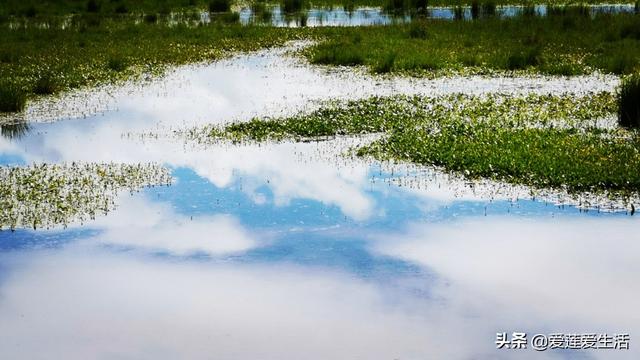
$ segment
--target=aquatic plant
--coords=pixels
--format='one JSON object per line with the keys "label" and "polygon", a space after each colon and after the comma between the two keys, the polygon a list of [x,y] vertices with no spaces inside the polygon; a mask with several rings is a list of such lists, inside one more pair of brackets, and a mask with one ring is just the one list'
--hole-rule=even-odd
{"label": "aquatic plant", "polygon": [[229,0],[211,0],[208,6],[209,12],[217,13],[218,12],[226,12],[230,11],[231,5],[231,1]]}
{"label": "aquatic plant", "polygon": [[409,36],[410,38],[419,39],[423,39],[427,38],[428,33],[427,30],[427,25],[425,22],[421,21],[412,21],[409,28]]}
{"label": "aquatic plant", "polygon": [[0,167],[0,229],[12,229],[28,227],[35,228],[49,228],[56,225],[66,225],[72,222],[93,219],[100,214],[105,214],[115,207],[115,198],[121,190],[136,191],[143,187],[157,185],[170,185],[171,177],[167,169],[155,164],[138,165],[118,164],[84,164],[72,163],[56,165],[41,164],[24,167]]}
{"label": "aquatic plant", "polygon": [[8,139],[17,139],[22,138],[26,134],[27,134],[30,129],[29,123],[22,121],[18,122],[10,123],[0,125],[0,135]]}
{"label": "aquatic plant", "polygon": [[124,4],[119,4],[114,10],[116,14],[125,14],[129,12],[129,11],[128,7]]}
{"label": "aquatic plant", "polygon": [[310,59],[312,63],[319,64],[327,64],[349,66],[360,65],[364,64],[364,57],[360,52],[355,50],[351,44],[342,42],[343,45],[339,47],[335,46],[331,46],[319,51],[315,51],[312,58]]}
{"label": "aquatic plant", "polygon": [[480,4],[478,0],[472,0],[470,10],[472,19],[478,19],[480,15]]}
{"label": "aquatic plant", "polygon": [[405,8],[405,4],[404,0],[388,0],[386,6],[385,5],[385,10],[391,12],[402,12]]}
{"label": "aquatic plant", "polygon": [[427,15],[428,11],[428,0],[411,0],[410,4],[413,11],[420,15]]}
{"label": "aquatic plant", "polygon": [[59,91],[62,87],[54,77],[51,73],[45,73],[39,77],[34,86],[33,91],[34,94],[42,95],[53,94]]}
{"label": "aquatic plant", "polygon": [[[472,59],[473,73],[492,74],[497,70],[515,70],[536,73],[574,75],[591,73],[597,70],[608,73],[629,73],[634,71],[640,58],[640,43],[636,41],[625,41],[633,38],[632,29],[640,29],[640,19],[634,15],[622,14],[609,16],[586,17],[580,16],[520,17],[508,19],[497,17],[488,17],[478,21],[468,21],[456,22],[421,19],[416,23],[391,25],[382,27],[372,27],[341,29],[313,29],[314,33],[322,34],[326,40],[306,50],[304,54],[314,63],[331,64],[333,57],[316,56],[316,52],[330,54],[344,49],[362,60],[357,65],[365,64],[373,71],[388,53],[395,52],[399,55],[392,72],[409,74],[413,76],[434,75],[456,73],[469,74],[470,69],[465,69],[465,60]],[[362,41],[348,43],[335,40],[353,37],[360,34]],[[443,70],[436,73],[422,64],[436,64],[435,68]],[[420,26],[428,30],[429,36],[422,38]],[[567,28],[566,19],[572,19],[574,25]],[[620,31],[628,38],[619,38]]]}
{"label": "aquatic plant", "polygon": [[299,12],[303,7],[303,0],[282,0],[282,5],[281,3],[282,8],[285,13],[290,13]]}
{"label": "aquatic plant", "polygon": [[158,19],[158,18],[157,14],[145,14],[144,19],[145,22],[148,23],[152,24],[157,23]]}
{"label": "aquatic plant", "polygon": [[332,103],[314,112],[283,119],[260,119],[190,132],[188,136],[197,139],[203,132],[207,138],[223,138],[235,141],[298,139],[321,139],[334,136],[379,133],[386,134],[379,140],[357,151],[359,155],[387,159],[396,159],[423,164],[439,166],[472,178],[483,177],[541,188],[561,187],[570,191],[640,191],[640,155],[637,150],[640,140],[638,134],[599,126],[597,120],[614,116],[617,109],[615,96],[609,93],[600,93],[577,97],[570,94],[564,96],[532,95],[521,97],[490,95],[479,97],[457,94],[435,98],[418,96],[408,97],[372,98],[364,100]]}
{"label": "aquatic plant", "polygon": [[395,52],[389,52],[374,66],[373,71],[377,73],[387,73],[391,71],[394,65],[397,55]]}
{"label": "aquatic plant", "polygon": [[514,53],[510,54],[507,60],[506,68],[510,70],[524,69],[530,66],[535,66],[540,64],[540,60],[541,52],[539,48],[535,47],[522,50],[515,51]]}
{"label": "aquatic plant", "polygon": [[117,57],[110,57],[107,61],[107,68],[111,70],[116,72],[120,72],[124,71],[127,67],[126,60],[120,57],[115,56]]}
{"label": "aquatic plant", "polygon": [[12,83],[5,82],[0,84],[0,112],[13,112],[22,111],[26,104],[26,95],[24,91],[18,86]]}
{"label": "aquatic plant", "polygon": [[623,79],[620,89],[617,96],[618,112],[618,121],[621,126],[632,128],[640,128],[640,74],[634,74]]}
{"label": "aquatic plant", "polygon": [[99,12],[100,8],[100,4],[95,0],[88,0],[86,7],[87,12]]}
{"label": "aquatic plant", "polygon": [[457,20],[463,20],[464,18],[464,10],[462,6],[458,5],[454,7],[454,19]]}

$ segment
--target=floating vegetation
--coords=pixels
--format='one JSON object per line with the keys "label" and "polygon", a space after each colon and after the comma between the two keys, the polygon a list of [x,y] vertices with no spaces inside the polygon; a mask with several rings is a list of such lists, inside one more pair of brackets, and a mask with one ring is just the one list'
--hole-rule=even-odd
{"label": "floating vegetation", "polygon": [[0,167],[0,229],[33,228],[50,228],[56,225],[67,225],[72,222],[94,219],[98,214],[105,214],[115,207],[115,197],[121,190],[136,191],[146,186],[169,185],[172,180],[168,169],[156,164],[84,164],[72,163],[59,165],[43,164],[26,167]]}
{"label": "floating vegetation", "polygon": [[500,95],[472,96],[459,94],[434,98],[418,96],[408,97],[373,98],[343,103],[335,102],[317,111],[283,119],[261,119],[192,131],[187,135],[195,139],[202,136],[240,141],[325,139],[333,136],[384,133],[382,138],[357,150],[359,156],[373,156],[379,159],[394,159],[441,167],[471,178],[485,178],[542,188],[560,188],[570,192],[588,192],[607,191],[616,197],[640,191],[640,137],[638,133],[618,128],[615,124],[616,102],[614,94],[604,92],[578,97],[569,94],[560,96],[534,95],[515,97]]}

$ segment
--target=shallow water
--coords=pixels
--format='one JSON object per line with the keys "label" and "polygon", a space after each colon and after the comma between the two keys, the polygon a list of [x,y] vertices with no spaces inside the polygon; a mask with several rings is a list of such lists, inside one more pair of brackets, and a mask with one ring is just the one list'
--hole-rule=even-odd
{"label": "shallow water", "polygon": [[[410,22],[413,17],[409,14],[395,14],[376,7],[361,7],[350,9],[340,6],[325,8],[313,8],[293,14],[287,14],[282,11],[279,5],[270,8],[270,15],[256,12],[250,8],[242,8],[239,12],[241,24],[262,24],[283,27],[295,27],[306,26],[310,27],[329,26],[361,26],[384,25],[399,23]],[[599,14],[635,13],[635,4],[600,4],[589,6],[589,10],[592,16]],[[451,7],[429,7],[426,18],[433,19],[451,20],[455,19],[455,9]],[[525,7],[514,5],[496,6],[496,17],[510,18],[522,15]],[[547,5],[542,4],[534,6],[535,16],[547,16]],[[463,6],[462,11],[462,18],[466,20],[473,20],[471,6]]]}
{"label": "shallow water", "polygon": [[[95,221],[51,230],[0,232],[0,358],[129,358],[304,359],[551,358],[635,359],[639,354],[632,334],[639,332],[640,315],[635,304],[640,292],[636,274],[640,271],[637,216],[590,211],[524,198],[521,193],[488,191],[437,171],[377,163],[340,156],[348,147],[367,139],[337,139],[326,142],[233,145],[188,143],[172,135],[173,130],[264,115],[286,114],[314,108],[319,100],[335,97],[351,98],[399,93],[441,94],[453,92],[560,93],[614,89],[618,81],[614,77],[538,78],[449,78],[434,80],[375,78],[358,71],[317,69],[285,55],[285,49],[250,54],[209,65],[179,68],[162,80],[65,96],[51,113],[46,111],[54,99],[32,104],[26,116],[33,121],[25,132],[0,138],[0,164],[16,165],[37,162],[161,162],[172,169],[175,184],[119,196],[117,209]],[[495,349],[496,331],[539,333],[632,333],[631,350],[545,351]]]}

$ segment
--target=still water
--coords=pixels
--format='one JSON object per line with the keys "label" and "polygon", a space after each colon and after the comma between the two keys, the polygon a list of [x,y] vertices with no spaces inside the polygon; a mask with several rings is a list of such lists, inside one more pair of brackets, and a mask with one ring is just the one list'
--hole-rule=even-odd
{"label": "still water", "polygon": [[[174,185],[121,194],[116,210],[91,222],[47,230],[0,231],[0,359],[168,359],[187,358],[244,359],[636,359],[640,354],[632,336],[640,331],[638,218],[621,213],[586,212],[508,193],[486,191],[434,170],[378,163],[341,156],[348,147],[364,139],[336,139],[325,142],[233,145],[192,143],[174,135],[174,130],[266,115],[287,114],[316,107],[319,100],[395,94],[441,94],[455,92],[557,93],[611,90],[618,84],[614,77],[594,76],[567,78],[445,78],[434,80],[375,78],[358,71],[313,68],[279,50],[248,54],[213,64],[179,68],[165,78],[118,88],[104,88],[32,104],[25,116],[31,125],[18,135],[0,138],[0,164],[21,165],[37,162],[158,162],[173,169]],[[495,350],[496,331],[538,333],[631,333],[631,349],[569,351]]]}
{"label": "still water", "polygon": [[[306,26],[310,27],[333,26],[363,26],[386,25],[410,22],[412,18],[411,14],[402,11],[396,12],[390,12],[379,7],[358,7],[351,9],[339,6],[323,8],[312,8],[289,14],[284,12],[278,4],[267,8],[267,11],[256,11],[248,7],[242,8],[239,12],[239,19],[242,24],[258,24],[282,27],[295,27]],[[591,16],[603,14],[635,13],[635,4],[598,4],[587,7]],[[455,7],[429,7],[426,14],[422,14],[419,18],[453,20],[457,17]],[[525,7],[516,5],[496,6],[494,16],[502,18],[510,18],[523,15]],[[461,19],[472,20],[474,17],[470,6],[463,6],[460,10]],[[533,7],[533,15],[540,16],[547,16],[547,5],[541,4]],[[206,21],[210,21],[209,14],[205,13],[202,19]],[[480,18],[486,16],[479,13]]]}

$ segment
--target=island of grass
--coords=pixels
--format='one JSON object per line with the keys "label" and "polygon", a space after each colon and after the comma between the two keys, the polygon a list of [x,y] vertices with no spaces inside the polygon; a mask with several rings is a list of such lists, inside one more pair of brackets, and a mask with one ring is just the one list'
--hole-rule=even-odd
{"label": "island of grass", "polygon": [[455,95],[434,98],[418,96],[408,97],[401,96],[332,103],[317,111],[288,118],[276,119],[255,119],[249,122],[209,128],[190,134],[194,137],[220,138],[241,141],[252,140],[319,139],[331,136],[382,133],[382,138],[355,151],[361,156],[372,156],[378,159],[390,159],[440,167],[472,179],[487,178],[539,188],[558,188],[571,192],[606,192],[621,195],[640,192],[640,135],[639,131],[619,127],[616,123],[617,102],[614,96],[606,92],[578,97],[567,95],[558,96],[536,95],[517,97],[502,95],[471,96]]}
{"label": "island of grass", "polygon": [[322,34],[326,40],[306,50],[305,55],[314,64],[353,66],[366,66],[374,73],[396,73],[416,76],[441,73],[464,73],[489,74],[496,71],[514,71],[555,75],[572,75],[587,74],[597,71],[605,73],[628,74],[638,70],[640,55],[640,17],[632,14],[606,14],[593,17],[580,13],[569,12],[544,17],[534,16],[523,16],[505,19],[493,18],[475,21],[417,20],[409,24],[386,26],[363,27],[355,29],[337,28],[325,29]]}
{"label": "island of grass", "polygon": [[0,167],[0,230],[23,228],[48,228],[58,225],[65,226],[72,222],[93,219],[100,214],[105,214],[115,207],[115,197],[121,190],[136,191],[146,186],[169,185],[172,180],[168,169],[156,164],[84,164],[72,163],[70,164],[38,164],[25,167]]}

